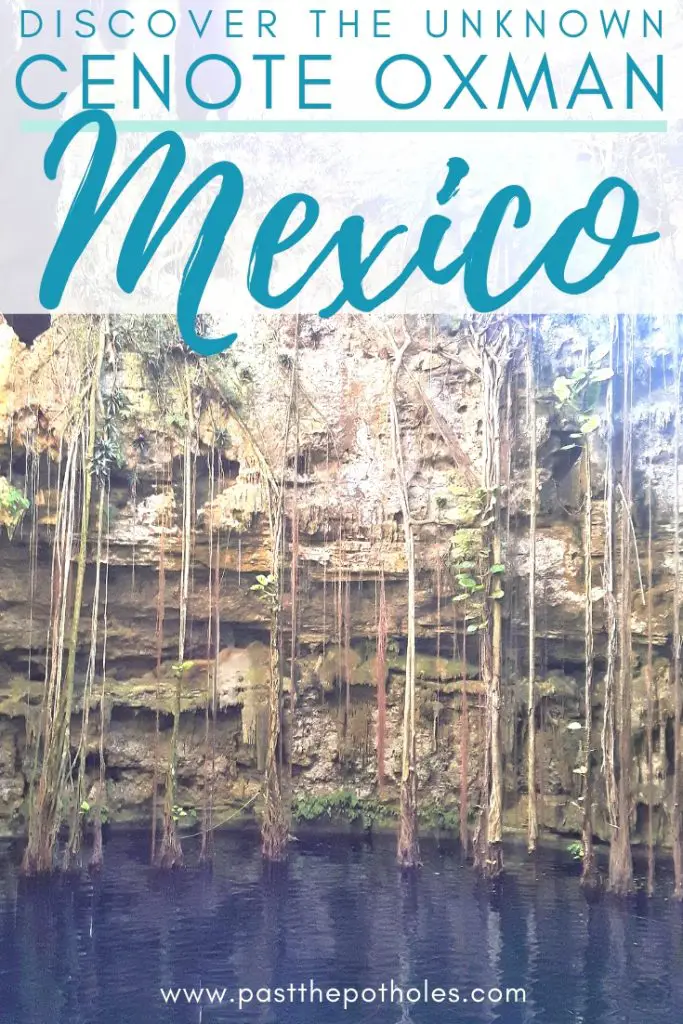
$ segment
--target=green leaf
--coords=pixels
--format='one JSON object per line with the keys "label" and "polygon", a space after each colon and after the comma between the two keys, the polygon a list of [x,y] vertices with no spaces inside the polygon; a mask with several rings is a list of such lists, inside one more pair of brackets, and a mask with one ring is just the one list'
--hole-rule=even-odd
{"label": "green leaf", "polygon": [[90,810],[90,805],[88,801],[87,800],[83,800],[80,806],[80,810],[84,813],[88,813]]}
{"label": "green leaf", "polygon": [[490,597],[494,600],[499,600],[503,598],[504,596],[504,592],[501,588],[501,590],[497,590],[491,593]]}
{"label": "green leaf", "polygon": [[581,424],[581,432],[585,435],[593,432],[600,426],[600,417],[594,414],[587,417]]}
{"label": "green leaf", "polygon": [[466,632],[470,634],[477,632],[479,629],[479,623],[473,623],[469,625],[468,624]]}
{"label": "green leaf", "polygon": [[477,582],[474,578],[467,574],[461,573],[457,575],[457,581],[459,585],[469,590],[474,588],[477,584]]}
{"label": "green leaf", "polygon": [[497,564],[492,565],[490,569],[490,574],[497,574],[502,573],[506,570],[504,564],[500,563],[495,563]]}
{"label": "green leaf", "polygon": [[455,604],[461,602],[468,600],[469,595],[467,593],[463,593],[453,597],[452,600]]}
{"label": "green leaf", "polygon": [[553,382],[553,392],[560,403],[564,403],[568,401],[572,394],[571,382],[565,376],[560,376]]}
{"label": "green leaf", "polygon": [[584,367],[578,367],[571,373],[571,380],[578,382],[584,379],[588,376],[588,370]]}
{"label": "green leaf", "polygon": [[172,665],[172,672],[177,676],[182,676],[186,672],[191,670],[194,666],[194,662],[192,660],[188,660],[181,663],[177,663]]}
{"label": "green leaf", "polygon": [[599,382],[610,380],[614,375],[614,371],[608,367],[597,369],[592,373],[592,380]]}

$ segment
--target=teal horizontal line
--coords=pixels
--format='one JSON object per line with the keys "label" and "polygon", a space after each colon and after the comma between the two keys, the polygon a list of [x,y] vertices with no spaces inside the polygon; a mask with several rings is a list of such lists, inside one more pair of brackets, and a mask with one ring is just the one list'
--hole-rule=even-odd
{"label": "teal horizontal line", "polygon": [[[661,120],[499,120],[473,121],[407,120],[360,121],[356,120],[285,120],[229,121],[161,120],[122,120],[116,122],[118,132],[137,133],[155,133],[165,129],[180,132],[237,134],[292,133],[560,133],[662,133],[667,131],[667,121]],[[22,126],[25,132],[53,132],[62,122],[58,120],[25,120]]]}

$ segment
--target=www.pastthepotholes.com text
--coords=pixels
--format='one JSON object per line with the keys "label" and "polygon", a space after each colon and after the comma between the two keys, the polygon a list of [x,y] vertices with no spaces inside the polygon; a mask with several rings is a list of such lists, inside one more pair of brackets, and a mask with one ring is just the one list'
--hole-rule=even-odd
{"label": "www.pastthepotholes.com text", "polygon": [[337,1005],[346,1010],[364,1004],[452,1005],[469,1003],[496,1005],[526,1003],[526,990],[522,987],[476,987],[465,989],[449,985],[434,985],[427,980],[415,985],[398,984],[394,979],[372,986],[321,986],[312,980],[275,987],[174,987],[160,988],[161,999],[168,1005],[232,1005],[242,1011],[254,1006],[271,1004],[318,1005]]}

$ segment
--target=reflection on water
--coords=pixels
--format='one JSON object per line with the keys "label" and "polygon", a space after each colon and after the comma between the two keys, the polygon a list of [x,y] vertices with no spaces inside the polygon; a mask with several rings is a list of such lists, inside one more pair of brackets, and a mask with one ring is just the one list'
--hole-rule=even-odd
{"label": "reflection on water", "polygon": [[[505,880],[495,892],[476,881],[470,868],[433,848],[424,850],[424,868],[417,878],[401,879],[394,866],[392,841],[376,841],[372,847],[345,839],[309,840],[296,844],[288,866],[274,874],[265,874],[253,836],[218,836],[213,874],[185,870],[168,878],[145,866],[146,844],[132,837],[117,837],[108,844],[103,877],[19,883],[11,851],[0,852],[0,1021],[5,1024],[165,1024],[243,1020],[268,1024],[372,1024],[480,1022],[559,1024],[675,1024],[683,1017],[683,911],[664,896],[587,904],[579,892],[575,868],[558,855],[544,854],[533,864],[510,855]],[[344,1011],[340,1005],[250,1005],[240,1013],[236,1006],[165,1006],[160,987],[274,988],[311,980],[321,987],[375,987],[393,982],[398,986],[457,987],[464,997],[475,988],[526,988],[525,1005],[363,1004]]]}

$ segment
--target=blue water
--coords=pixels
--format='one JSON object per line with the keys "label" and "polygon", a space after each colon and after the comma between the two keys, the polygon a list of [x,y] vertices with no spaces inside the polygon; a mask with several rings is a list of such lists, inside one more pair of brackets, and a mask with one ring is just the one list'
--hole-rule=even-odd
{"label": "blue water", "polygon": [[[508,855],[508,873],[497,891],[481,884],[456,857],[425,846],[423,869],[416,879],[402,879],[396,871],[390,839],[368,845],[345,838],[299,841],[284,871],[264,874],[254,837],[228,835],[217,838],[215,868],[211,874],[189,869],[164,877],[146,866],[147,842],[135,837],[116,837],[107,844],[105,868],[99,879],[84,877],[27,884],[17,879],[15,852],[0,850],[0,1021],[5,1024],[214,1024],[225,1021],[266,1024],[446,1024],[492,1022],[507,1024],[679,1024],[683,1019],[683,909],[668,897],[668,881],[662,881],[662,894],[651,900],[638,896],[622,904],[608,899],[589,905],[579,891],[576,868],[563,854],[545,854],[533,865],[521,855]],[[302,1004],[296,991],[292,1002],[274,1003],[275,989],[314,982],[319,989],[367,989],[347,1011],[338,1003]],[[187,1005],[166,1006],[160,988],[226,988],[223,1005]],[[493,990],[493,1000],[508,987],[526,989],[525,1003],[473,1003],[473,989]],[[459,1003],[425,1001],[425,981],[431,992],[457,987]],[[238,988],[253,990],[252,1003],[238,1009]],[[392,978],[394,1003],[387,1002]]]}

